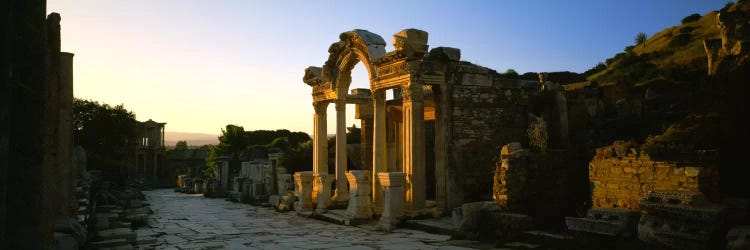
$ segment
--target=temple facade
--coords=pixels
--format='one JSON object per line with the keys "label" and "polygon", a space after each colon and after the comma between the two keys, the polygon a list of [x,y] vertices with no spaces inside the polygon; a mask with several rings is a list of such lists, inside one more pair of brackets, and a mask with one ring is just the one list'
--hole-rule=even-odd
{"label": "temple facade", "polygon": [[[341,33],[340,40],[329,47],[329,56],[323,67],[306,67],[303,81],[312,88],[314,115],[314,149],[312,201],[321,204],[347,203],[352,198],[365,195],[349,193],[355,186],[360,193],[362,183],[369,183],[373,210],[377,215],[383,211],[383,189],[379,173],[405,173],[403,212],[408,216],[417,216],[427,213],[441,214],[467,202],[491,199],[493,160],[503,145],[512,142],[528,143],[527,131],[530,117],[540,116],[549,126],[551,146],[567,145],[567,118],[565,101],[560,85],[545,81],[542,75],[539,82],[504,78],[494,70],[460,60],[460,49],[441,47],[428,50],[428,32],[415,29],[405,29],[393,35],[394,51],[386,51],[386,41],[380,36],[365,30],[357,30]],[[356,104],[356,118],[362,120],[362,165],[368,167],[367,181],[356,185],[350,182],[362,174],[353,174],[347,182],[346,127],[345,120],[346,104]],[[327,144],[327,109],[330,104],[335,106],[336,131],[335,161],[329,162]],[[362,63],[368,71],[370,89],[349,89],[351,82],[351,71],[357,63]],[[336,183],[332,198],[324,186],[328,178]],[[328,173],[328,164],[335,164],[335,173]],[[386,100],[386,91],[393,91],[393,98]]]}

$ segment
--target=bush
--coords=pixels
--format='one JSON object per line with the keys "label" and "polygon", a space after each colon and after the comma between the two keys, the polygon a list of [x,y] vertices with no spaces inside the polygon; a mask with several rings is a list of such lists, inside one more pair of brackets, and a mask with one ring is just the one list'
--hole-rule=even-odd
{"label": "bush", "polygon": [[670,41],[668,46],[671,48],[676,48],[684,46],[688,44],[692,39],[692,35],[689,33],[683,33],[675,37]]}
{"label": "bush", "polygon": [[597,65],[590,69],[586,71],[582,74],[585,78],[586,77],[593,75],[606,69],[607,67],[607,65],[603,62],[599,62]]}
{"label": "bush", "polygon": [[664,159],[684,159],[686,155],[690,155],[699,149],[715,149],[719,147],[719,115],[715,113],[707,114],[692,114],[683,119],[672,124],[664,130],[663,134],[649,136],[640,147],[652,157]]}
{"label": "bush", "polygon": [[689,26],[685,26],[687,27],[683,27],[679,29],[679,33],[682,34],[688,34],[692,32],[694,29],[695,31],[695,27]]}
{"label": "bush", "polygon": [[681,23],[684,24],[697,21],[703,16],[699,15],[701,14],[695,13],[688,16],[687,16],[681,20]]}

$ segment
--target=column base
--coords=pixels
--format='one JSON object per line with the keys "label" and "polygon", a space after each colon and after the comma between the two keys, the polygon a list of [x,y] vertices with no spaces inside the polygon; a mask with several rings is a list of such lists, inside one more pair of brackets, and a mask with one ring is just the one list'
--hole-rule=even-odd
{"label": "column base", "polygon": [[350,198],[350,194],[347,190],[347,192],[340,192],[337,190],[331,199],[334,202],[343,203],[348,202]]}

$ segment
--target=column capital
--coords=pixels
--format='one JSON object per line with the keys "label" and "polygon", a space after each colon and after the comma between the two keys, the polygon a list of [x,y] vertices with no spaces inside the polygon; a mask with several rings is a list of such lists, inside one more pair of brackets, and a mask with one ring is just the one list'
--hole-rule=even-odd
{"label": "column capital", "polygon": [[325,101],[321,101],[317,102],[313,102],[313,106],[316,114],[326,114],[327,109],[329,102]]}
{"label": "column capital", "polygon": [[386,95],[386,90],[384,89],[380,89],[382,90],[376,90],[372,92],[372,97],[374,101],[376,101],[380,99],[385,99]]}
{"label": "column capital", "polygon": [[412,83],[408,84],[410,85],[402,86],[402,96],[404,101],[420,102],[424,101],[423,91],[422,86],[421,84]]}

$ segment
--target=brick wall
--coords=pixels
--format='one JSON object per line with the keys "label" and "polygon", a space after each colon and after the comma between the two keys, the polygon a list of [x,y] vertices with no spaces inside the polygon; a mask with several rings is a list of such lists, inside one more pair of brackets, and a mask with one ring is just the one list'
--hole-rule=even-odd
{"label": "brick wall", "polygon": [[500,78],[498,73],[485,67],[470,64],[462,61],[451,72],[452,79],[449,83],[449,94],[448,98],[451,103],[449,113],[449,131],[453,146],[454,153],[453,164],[460,166],[458,170],[464,195],[464,202],[483,200],[491,197],[493,181],[492,177],[494,172],[497,153],[503,145],[512,142],[519,142],[526,143],[527,112],[529,100],[529,91],[520,87],[520,81]]}
{"label": "brick wall", "polygon": [[663,161],[652,159],[647,155],[634,149],[619,150],[616,146],[609,146],[598,149],[595,158],[589,163],[589,176],[592,186],[592,197],[593,207],[610,208],[614,207],[632,209],[638,209],[638,204],[644,194],[649,190],[664,191],[670,190],[675,191],[687,191],[702,192],[710,198],[715,198],[718,191],[718,169],[715,164],[708,164],[708,167],[700,167],[696,164],[681,163],[668,161]]}

